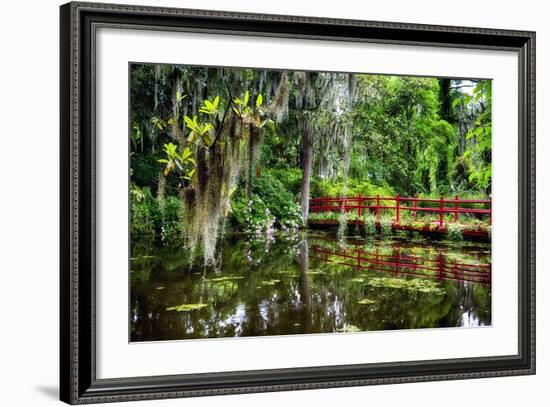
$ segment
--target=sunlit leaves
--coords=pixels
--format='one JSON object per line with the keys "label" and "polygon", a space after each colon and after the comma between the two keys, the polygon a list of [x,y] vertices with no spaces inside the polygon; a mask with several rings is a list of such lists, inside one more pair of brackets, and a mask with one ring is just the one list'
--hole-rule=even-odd
{"label": "sunlit leaves", "polygon": [[166,158],[159,159],[158,162],[165,165],[163,171],[164,176],[168,176],[172,171],[177,170],[180,174],[181,178],[190,180],[195,172],[195,161],[193,157],[193,153],[189,147],[185,147],[181,153],[178,153],[178,149],[176,145],[172,143],[168,143],[163,145],[163,149]]}
{"label": "sunlit leaves", "polygon": [[199,110],[199,112],[204,113],[208,115],[216,117],[220,114],[219,109],[220,97],[216,96],[214,100],[212,102],[208,100],[204,100],[202,105]]}
{"label": "sunlit leaves", "polygon": [[262,121],[261,119],[265,112],[261,108],[263,102],[263,98],[262,94],[258,94],[255,102],[253,105],[253,107],[249,106],[250,98],[250,94],[248,90],[246,90],[242,99],[238,98],[233,98],[233,104],[232,109],[237,116],[245,123],[252,124],[257,127],[262,128],[267,122],[267,120]]}
{"label": "sunlit leaves", "polygon": [[192,119],[186,115],[184,119],[187,128],[191,131],[187,139],[190,144],[194,143],[198,140],[202,140],[207,147],[211,147],[213,140],[209,133],[214,127],[211,123],[208,122],[204,123],[198,122],[198,118],[195,114]]}
{"label": "sunlit leaves", "polygon": [[187,95],[184,95],[179,92],[181,91],[177,91],[176,94],[176,101],[179,102],[187,97]]}
{"label": "sunlit leaves", "polygon": [[469,181],[476,184],[480,188],[487,190],[491,183],[492,166],[491,161],[492,135],[491,117],[492,113],[492,94],[491,81],[487,80],[481,80],[475,87],[473,91],[473,99],[475,104],[475,108],[479,113],[472,128],[466,133],[466,138],[469,142],[468,148],[463,155],[463,157],[468,165],[470,173],[468,177]]}
{"label": "sunlit leaves", "polygon": [[132,137],[134,141],[139,142],[142,138],[142,133],[140,128],[138,125],[134,124],[132,127]]}
{"label": "sunlit leaves", "polygon": [[260,94],[257,96],[256,103],[256,108],[262,107],[261,106],[263,102],[263,98],[262,94]]}

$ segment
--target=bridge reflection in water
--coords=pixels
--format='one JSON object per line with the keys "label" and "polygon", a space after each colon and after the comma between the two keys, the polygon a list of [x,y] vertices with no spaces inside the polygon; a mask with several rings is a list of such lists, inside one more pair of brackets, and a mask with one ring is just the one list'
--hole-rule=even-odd
{"label": "bridge reflection in water", "polygon": [[491,264],[483,264],[464,263],[450,260],[446,258],[442,251],[439,251],[435,259],[429,259],[409,254],[403,254],[399,248],[395,249],[392,255],[380,254],[378,247],[373,251],[367,251],[362,248],[343,249],[329,248],[317,245],[311,247],[310,257],[323,262],[337,264],[352,267],[361,270],[393,274],[398,277],[410,276],[417,278],[424,278],[439,281],[447,280],[480,284],[487,287],[491,286]]}

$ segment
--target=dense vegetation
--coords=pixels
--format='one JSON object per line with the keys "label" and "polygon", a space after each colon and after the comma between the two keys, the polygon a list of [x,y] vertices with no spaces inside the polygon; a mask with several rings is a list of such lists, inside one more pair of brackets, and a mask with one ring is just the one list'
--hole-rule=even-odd
{"label": "dense vegetation", "polygon": [[491,81],[460,80],[356,74],[301,72],[138,64],[131,66],[131,233],[137,235],[153,234],[163,239],[182,232],[191,250],[199,249],[207,260],[212,259],[221,233],[230,228],[254,235],[269,235],[275,230],[291,232],[302,226],[309,215],[309,198],[328,195],[402,195],[484,197],[491,193]]}

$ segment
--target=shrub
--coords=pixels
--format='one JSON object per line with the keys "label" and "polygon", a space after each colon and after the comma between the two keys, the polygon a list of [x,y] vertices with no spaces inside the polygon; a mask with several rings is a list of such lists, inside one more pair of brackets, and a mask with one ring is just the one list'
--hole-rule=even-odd
{"label": "shrub", "polygon": [[463,240],[463,237],[461,228],[460,224],[454,223],[450,223],[452,224],[448,224],[447,228],[446,237],[447,239],[455,241],[459,241]]}
{"label": "shrub", "polygon": [[130,228],[133,235],[150,235],[155,233],[160,222],[161,216],[157,201],[153,197],[149,188],[145,187],[140,190],[140,194],[131,193],[130,196],[131,203],[130,207],[131,217],[130,216],[131,222]]}
{"label": "shrub", "polygon": [[250,199],[247,198],[245,193],[236,194],[231,204],[233,224],[238,227],[240,231],[251,234],[259,235],[263,232],[271,233],[275,219],[270,210],[259,196],[253,193]]}
{"label": "shrub", "polygon": [[380,222],[380,230],[382,235],[384,236],[388,236],[392,234],[392,220],[390,219],[381,219]]}
{"label": "shrub", "polygon": [[275,168],[273,169],[266,169],[262,170],[262,174],[260,179],[266,177],[272,177],[280,181],[283,185],[285,190],[295,197],[299,196],[301,191],[303,172],[300,168]]}
{"label": "shrub", "polygon": [[339,212],[335,212],[326,211],[326,212],[309,213],[308,219],[315,220],[338,220],[339,216]]}
{"label": "shrub", "polygon": [[373,215],[368,214],[364,218],[364,227],[365,233],[367,236],[371,236],[376,234],[376,217]]}
{"label": "shrub", "polygon": [[301,212],[299,205],[294,201],[294,197],[285,187],[282,181],[269,171],[265,171],[262,175],[254,180],[252,191],[256,194],[275,217],[277,225],[292,228],[298,227],[302,223]]}
{"label": "shrub", "polygon": [[176,197],[172,196],[168,196],[165,201],[164,208],[162,216],[161,229],[161,233],[162,237],[172,234],[182,232],[182,225],[183,205],[181,201]]}
{"label": "shrub", "polygon": [[314,176],[311,181],[311,195],[314,197],[347,195],[348,196],[356,196],[360,194],[364,196],[376,196],[378,193],[381,196],[395,196],[395,191],[387,185],[375,185],[369,180],[348,179],[345,185],[342,181],[323,179]]}

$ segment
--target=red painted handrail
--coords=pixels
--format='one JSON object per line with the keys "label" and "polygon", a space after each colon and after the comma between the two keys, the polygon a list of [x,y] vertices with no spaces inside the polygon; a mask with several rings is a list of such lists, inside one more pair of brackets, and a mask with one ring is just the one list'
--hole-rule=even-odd
{"label": "red painted handrail", "polygon": [[[376,221],[379,221],[380,210],[394,210],[395,214],[395,223],[399,224],[401,211],[412,211],[413,220],[416,220],[416,212],[439,213],[439,226],[443,227],[445,213],[451,213],[454,217],[454,222],[459,222],[459,214],[466,214],[489,215],[489,222],[492,223],[492,199],[459,199],[458,194],[452,199],[442,197],[438,199],[431,198],[407,197],[402,197],[398,194],[394,197],[372,197],[360,195],[356,197],[332,197],[328,196],[310,199],[310,212],[315,213],[337,211],[343,211],[347,213],[351,211],[356,211],[360,218],[367,211],[373,210],[376,217]],[[461,207],[461,204],[473,204],[482,205],[486,208],[469,208]],[[437,203],[437,206],[430,207],[426,207],[419,206],[418,202],[424,202]],[[394,203],[394,205],[384,203],[389,201]],[[409,203],[409,205],[404,205],[404,203]],[[449,203],[453,207],[448,207]]]}

